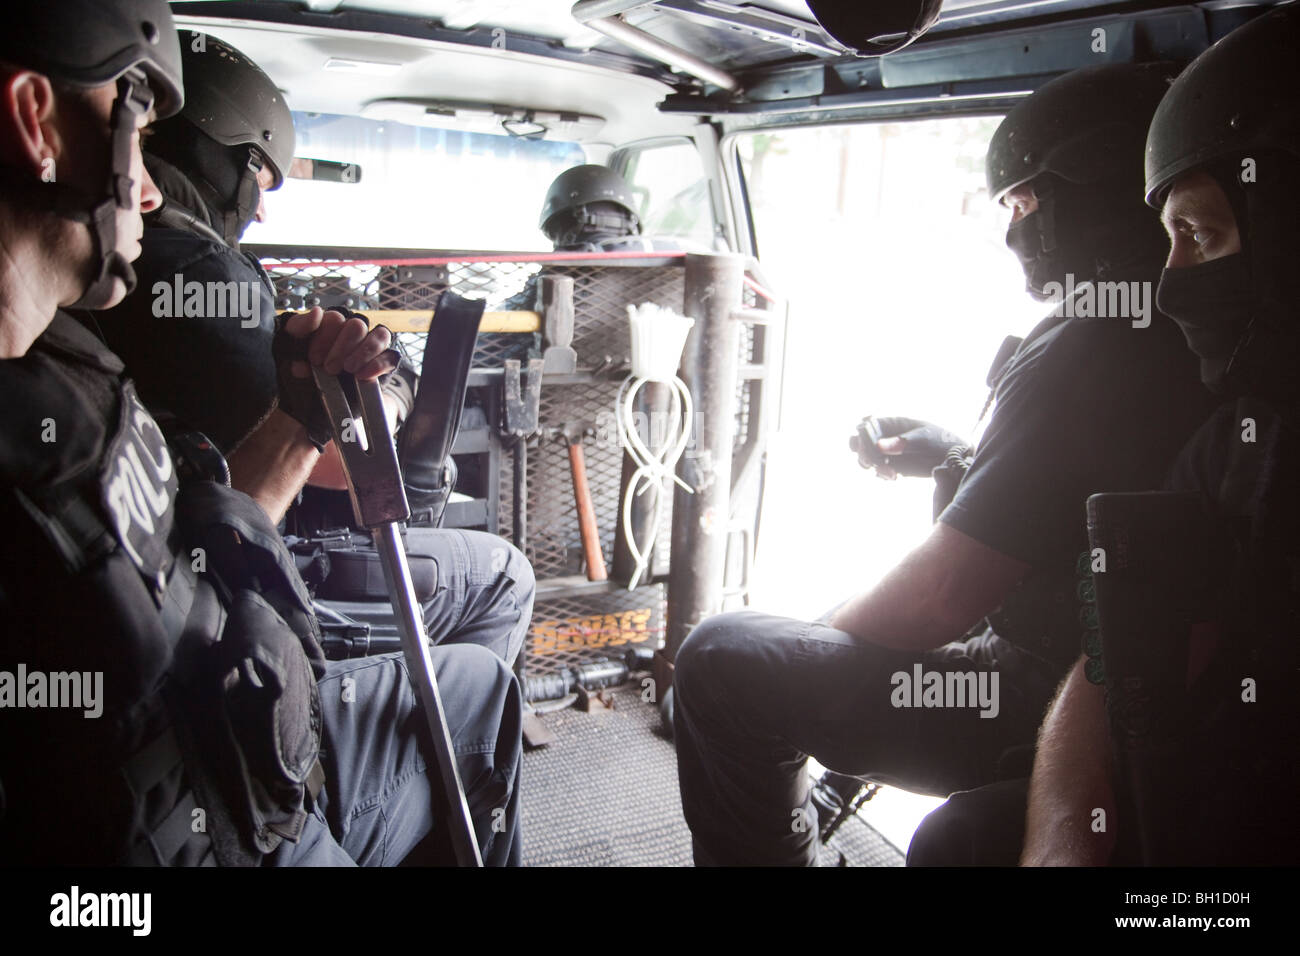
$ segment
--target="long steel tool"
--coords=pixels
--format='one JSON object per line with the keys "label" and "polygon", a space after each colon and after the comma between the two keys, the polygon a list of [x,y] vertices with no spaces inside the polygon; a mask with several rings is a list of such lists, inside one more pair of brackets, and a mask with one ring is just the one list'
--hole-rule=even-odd
{"label": "long steel tool", "polygon": [[[336,446],[339,450],[356,521],[372,533],[398,623],[405,659],[431,734],[445,798],[445,818],[459,866],[482,866],[478,845],[463,789],[429,651],[422,611],[415,594],[399,525],[411,515],[377,381],[358,382],[347,376],[332,376],[313,366],[313,373],[331,422]],[[354,385],[360,408],[354,408],[344,381]]]}

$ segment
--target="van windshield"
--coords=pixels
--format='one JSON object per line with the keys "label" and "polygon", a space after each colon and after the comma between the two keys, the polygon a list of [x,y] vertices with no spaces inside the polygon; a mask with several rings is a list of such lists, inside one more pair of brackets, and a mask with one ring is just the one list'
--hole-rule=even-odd
{"label": "van windshield", "polygon": [[549,251],[550,245],[538,228],[538,217],[547,186],[564,169],[587,161],[580,144],[410,125],[351,116],[295,112],[296,156],[360,165],[360,182],[348,183],[287,179],[282,189],[265,194],[266,222],[252,224],[244,236],[245,242],[431,249]]}

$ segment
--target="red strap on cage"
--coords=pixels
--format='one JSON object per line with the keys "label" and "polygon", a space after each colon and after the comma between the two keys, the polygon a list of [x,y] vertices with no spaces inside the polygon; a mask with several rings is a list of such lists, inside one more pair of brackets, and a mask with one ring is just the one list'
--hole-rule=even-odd
{"label": "red strap on cage", "polygon": [[[596,263],[603,261],[627,259],[677,259],[687,255],[684,251],[649,252],[636,250],[590,253],[549,253],[430,257],[413,258],[297,260],[262,262],[267,271],[279,269],[300,269],[325,266],[443,266],[455,263],[541,263],[561,261],[589,261]],[[776,297],[747,274],[743,280],[756,294],[770,301],[776,301]]]}

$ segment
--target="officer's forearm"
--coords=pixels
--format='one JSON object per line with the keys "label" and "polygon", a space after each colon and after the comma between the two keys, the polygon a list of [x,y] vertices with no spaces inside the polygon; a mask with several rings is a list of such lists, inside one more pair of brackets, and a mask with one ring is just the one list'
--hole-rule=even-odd
{"label": "officer's forearm", "polygon": [[319,456],[308,478],[307,483],[313,486],[326,489],[343,491],[347,489],[346,477],[337,445],[331,441]]}
{"label": "officer's forearm", "polygon": [[886,647],[907,650],[927,650],[958,639],[983,616],[997,607],[1030,566],[987,546],[940,521],[928,537],[873,588],[844,604],[832,618],[831,625],[864,641]]}
{"label": "officer's forearm", "polygon": [[893,649],[922,651],[936,647],[958,638],[975,619],[963,626],[942,613],[941,603],[928,600],[920,589],[910,583],[916,576],[905,562],[892,570],[873,588],[854,597],[840,607],[831,618],[830,625],[865,642]]}
{"label": "officer's forearm", "polygon": [[[307,480],[307,484],[317,487],[334,490],[347,490],[347,479],[336,443],[331,442],[325,448],[314,465]],[[403,419],[403,412],[398,403],[386,390],[382,395],[385,413],[388,421],[390,434],[395,433],[398,423]]]}
{"label": "officer's forearm", "polygon": [[1112,781],[1112,765],[1103,689],[1085,679],[1082,658],[1067,677],[1042,726],[1030,787],[1022,865],[1098,866],[1107,864],[1115,844],[1116,817]]}
{"label": "officer's forearm", "polygon": [[308,438],[304,427],[291,417],[277,409],[247,438],[229,458],[232,486],[253,498],[265,511],[274,524],[280,520],[303,486],[321,457]]}

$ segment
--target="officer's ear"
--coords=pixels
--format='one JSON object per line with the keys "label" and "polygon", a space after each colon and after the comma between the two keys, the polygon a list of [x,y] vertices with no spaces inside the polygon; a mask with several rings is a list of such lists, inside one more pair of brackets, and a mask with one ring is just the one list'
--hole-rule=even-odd
{"label": "officer's ear", "polygon": [[18,70],[0,73],[0,150],[5,164],[29,171],[36,177],[44,176],[47,182],[56,175],[53,169],[63,150],[63,141],[56,124],[56,91],[47,77],[34,71]]}

